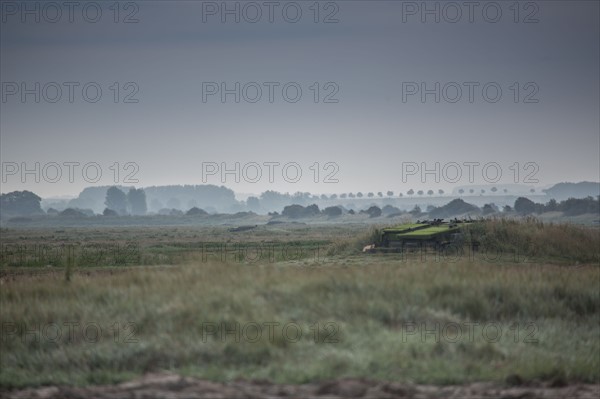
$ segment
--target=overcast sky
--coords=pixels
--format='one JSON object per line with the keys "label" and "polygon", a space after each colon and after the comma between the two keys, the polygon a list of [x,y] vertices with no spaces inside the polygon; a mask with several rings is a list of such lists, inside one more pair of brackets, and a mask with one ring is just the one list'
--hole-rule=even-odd
{"label": "overcast sky", "polygon": [[[258,193],[265,191],[335,193],[440,188],[447,190],[469,183],[467,163],[474,162],[474,184],[540,181],[539,186],[565,181],[600,180],[599,1],[544,1],[516,3],[512,1],[483,2],[470,6],[464,2],[322,1],[317,9],[312,1],[253,2],[149,1],[120,2],[118,12],[114,1],[81,2],[71,9],[64,2],[2,2],[0,30],[2,98],[0,117],[0,153],[3,170],[2,192],[27,189],[44,196],[75,195],[85,186],[137,181],[136,186],[176,184],[223,184],[239,192]],[[233,168],[239,161],[239,185],[234,173],[223,176],[213,166]],[[439,184],[434,173],[423,176],[413,166],[432,168],[439,162]],[[40,162],[39,184],[34,173],[20,176],[22,166],[32,169]],[[62,176],[58,179],[54,162],[61,165]],[[462,176],[456,180],[456,164],[461,165]],[[256,177],[256,163],[262,167],[262,177]],[[94,181],[98,164],[103,178]],[[86,176],[82,176],[82,165],[88,164]],[[69,182],[69,161],[74,174]],[[490,164],[484,177],[483,164]],[[231,92],[221,97],[223,87]],[[296,179],[298,166],[303,175]]]}

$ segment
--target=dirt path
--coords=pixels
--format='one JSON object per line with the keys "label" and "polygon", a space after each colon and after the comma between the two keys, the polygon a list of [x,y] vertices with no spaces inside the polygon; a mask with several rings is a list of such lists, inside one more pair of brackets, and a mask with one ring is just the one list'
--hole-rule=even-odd
{"label": "dirt path", "polygon": [[345,379],[322,383],[299,385],[281,385],[258,381],[238,381],[227,383],[218,383],[166,373],[147,375],[136,380],[112,386],[98,386],[82,388],[56,387],[49,387],[16,391],[0,391],[0,398],[45,399],[134,399],[151,398],[188,399],[221,398],[225,399],[276,398],[330,399],[339,398],[383,399],[400,398],[493,398],[516,399],[551,398],[584,398],[597,399],[600,395],[600,384],[579,384],[560,387],[552,387],[548,384],[530,384],[526,386],[507,387],[488,383],[476,383],[460,386],[448,386],[408,385],[380,382],[361,379]]}

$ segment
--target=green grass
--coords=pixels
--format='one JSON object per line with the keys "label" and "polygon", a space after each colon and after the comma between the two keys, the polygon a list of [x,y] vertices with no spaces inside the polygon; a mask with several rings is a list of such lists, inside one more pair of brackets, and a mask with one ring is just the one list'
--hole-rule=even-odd
{"label": "green grass", "polygon": [[[223,229],[101,230],[57,233],[70,240],[107,239],[107,235],[124,240],[139,239],[141,262],[167,256],[173,265],[122,267],[90,267],[78,264],[69,269],[51,268],[47,275],[11,277],[10,272],[36,269],[3,268],[0,290],[0,388],[10,388],[51,384],[84,385],[122,381],[147,372],[165,370],[222,381],[238,378],[267,379],[281,383],[299,383],[345,377],[362,377],[403,382],[450,384],[477,381],[502,381],[515,373],[525,380],[563,378],[569,381],[600,382],[600,268],[598,264],[598,230],[565,225],[497,220],[469,226],[467,234],[488,244],[500,245],[504,250],[534,250],[535,262],[483,261],[479,258],[450,261],[429,256],[406,259],[397,255],[361,254],[362,246],[375,241],[381,230],[363,226],[326,227],[308,226],[233,235]],[[289,259],[280,256],[268,261],[250,261],[246,258],[217,262],[185,246],[208,240],[251,246],[262,242],[301,243],[308,247],[329,244],[328,250],[318,259],[308,256]],[[255,322],[262,326],[262,336],[254,342],[250,333],[221,337],[208,334],[213,325],[219,329],[249,326]],[[6,234],[10,242],[52,242],[47,236],[57,235],[56,231],[10,231]],[[296,343],[282,328],[292,322],[303,331]],[[442,330],[459,324],[463,333],[458,340],[452,335],[440,336]],[[97,326],[103,330],[100,338],[90,340],[83,327],[91,326],[92,339]],[[58,339],[43,338],[42,329],[51,337],[57,325],[63,333]],[[439,339],[418,333],[437,328]],[[265,323],[277,323],[270,336]],[[492,339],[498,326],[503,330],[497,341]],[[72,332],[65,323],[80,323]]]}
{"label": "green grass", "polygon": [[484,223],[475,223],[466,227],[468,241],[480,241],[483,247],[507,253],[519,253],[542,262],[548,262],[564,264],[589,263],[600,264],[600,230],[596,227],[587,227],[566,223],[553,223],[543,222],[534,218],[528,218],[523,221],[507,219],[495,219],[489,220]]}
{"label": "green grass", "polygon": [[[278,382],[298,383],[350,376],[441,384],[483,380],[501,381],[515,373],[526,379],[544,379],[558,370],[570,380],[593,382],[600,378],[599,267],[590,266],[576,270],[548,265],[525,267],[514,265],[379,263],[371,260],[369,264],[344,266],[339,263],[290,267],[273,264],[249,267],[242,264],[199,263],[160,269],[136,269],[112,275],[74,276],[69,284],[61,278],[25,279],[4,286],[1,292],[3,335],[0,343],[1,359],[0,385],[4,388],[59,383],[80,385],[120,381],[145,372],[165,369],[217,380],[237,378],[265,378]],[[270,340],[265,326],[258,342],[249,342],[242,333],[237,343],[233,334],[223,340],[205,335],[208,323],[231,328],[248,323],[280,323]],[[85,326],[95,323],[104,331],[98,342],[86,342],[82,326],[70,337],[65,326],[63,337],[55,342],[26,333],[25,329],[40,329],[48,323],[75,323]],[[473,341],[466,334],[456,342],[408,333],[411,323],[426,323],[429,327],[475,322]],[[498,342],[486,342],[481,329],[491,322],[504,329]],[[297,343],[285,338],[282,327],[293,321],[303,330]],[[135,327],[134,342],[127,342],[129,321]],[[18,331],[7,331],[8,323],[14,323]],[[519,326],[520,335],[516,338],[512,326]],[[115,325],[120,334],[115,342]],[[321,330],[315,339],[316,324]]]}

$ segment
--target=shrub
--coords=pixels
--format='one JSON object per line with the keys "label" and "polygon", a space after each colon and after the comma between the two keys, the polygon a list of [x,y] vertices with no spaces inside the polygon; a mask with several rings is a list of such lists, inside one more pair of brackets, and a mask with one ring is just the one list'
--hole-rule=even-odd
{"label": "shrub", "polygon": [[328,207],[323,210],[323,213],[328,216],[331,217],[336,217],[341,215],[342,214],[342,210],[340,207],[336,206],[331,206],[333,207]]}

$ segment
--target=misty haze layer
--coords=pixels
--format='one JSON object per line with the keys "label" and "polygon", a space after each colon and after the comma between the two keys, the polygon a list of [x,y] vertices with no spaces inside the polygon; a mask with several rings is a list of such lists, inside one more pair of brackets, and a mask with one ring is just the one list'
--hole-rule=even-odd
{"label": "misty haze layer", "polygon": [[[486,184],[497,176],[482,173],[483,165],[496,162],[502,172],[497,184],[521,183],[534,170],[538,186],[564,181],[600,181],[599,144],[599,2],[590,1],[540,1],[514,8],[513,2],[483,2],[471,10],[461,2],[454,8],[430,2],[352,1],[322,2],[282,2],[276,7],[246,7],[244,2],[140,1],[126,9],[124,2],[116,12],[109,2],[100,2],[101,17],[85,2],[73,10],[70,23],[68,6],[62,6],[60,19],[55,9],[40,9],[39,14],[23,12],[35,8],[34,2],[14,2],[17,8],[2,8],[0,69],[2,84],[0,152],[3,165],[2,192],[27,189],[43,196],[74,195],[90,185],[128,184],[128,175],[140,187],[175,184],[221,184],[241,193],[259,193],[264,191],[330,193],[441,188],[449,192],[461,184]],[[34,174],[3,168],[8,163],[35,170],[35,162],[61,164],[62,177],[53,182],[50,167],[37,183]],[[471,183],[465,163],[478,163]],[[88,163],[97,163],[102,174],[95,182],[97,167],[81,172]],[[459,180],[447,165],[457,163],[462,168]],[[418,166],[419,170],[403,170],[403,162]],[[67,177],[69,162],[74,162],[72,180]]]}

